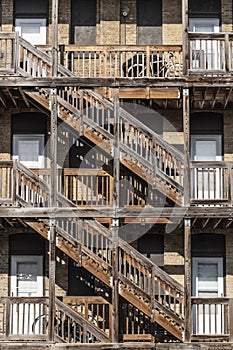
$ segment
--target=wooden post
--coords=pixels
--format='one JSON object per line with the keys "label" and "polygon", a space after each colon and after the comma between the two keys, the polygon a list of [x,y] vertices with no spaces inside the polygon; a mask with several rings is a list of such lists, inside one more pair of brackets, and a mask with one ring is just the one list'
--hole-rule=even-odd
{"label": "wooden post", "polygon": [[12,174],[12,192],[11,196],[12,200],[12,205],[15,206],[16,204],[16,199],[17,189],[16,187],[17,179],[16,162],[16,160],[13,161]]}
{"label": "wooden post", "polygon": [[229,57],[230,50],[229,35],[229,33],[225,33],[225,69],[227,74],[229,73],[230,67],[230,55]]}
{"label": "wooden post", "polygon": [[233,342],[233,298],[230,298],[229,301],[229,312],[228,310],[229,314],[229,342]]}
{"label": "wooden post", "polygon": [[228,170],[227,178],[228,176],[227,182],[228,180],[228,206],[232,206],[232,164],[230,163],[228,163],[227,172]]}
{"label": "wooden post", "polygon": [[8,340],[10,332],[10,307],[9,298],[6,298],[5,309],[5,320],[4,318],[5,324],[5,340]]}
{"label": "wooden post", "polygon": [[[51,131],[50,142],[50,164],[51,168],[50,181],[50,207],[57,207],[57,119],[58,115],[57,92],[57,88],[50,89],[51,113],[51,118],[50,127]],[[49,317],[48,334],[48,338],[50,342],[54,342],[54,328],[55,306],[55,285],[56,263],[56,221],[54,217],[50,221],[49,253]],[[57,41],[58,33],[57,35],[58,17],[58,0],[52,0],[52,78],[57,77],[58,64],[57,55],[58,39]]]}
{"label": "wooden post", "polygon": [[52,0],[52,77],[57,77],[58,63],[58,0]]}
{"label": "wooden post", "polygon": [[118,275],[118,240],[119,220],[117,217],[117,210],[119,207],[119,188],[120,166],[120,162],[119,139],[119,89],[114,89],[113,93],[114,105],[114,140],[113,153],[114,157],[113,162],[114,191],[113,196],[113,208],[114,216],[112,222],[112,328],[112,342],[118,343],[119,331],[119,319],[118,315],[119,307],[119,299],[118,290],[119,286]]}
{"label": "wooden post", "polygon": [[19,52],[20,54],[19,45],[19,34],[17,31],[15,34],[15,43],[14,48],[15,46],[14,53],[14,60],[13,67],[14,65],[15,74],[17,74],[19,66]]}
{"label": "wooden post", "polygon": [[55,220],[50,220],[50,227],[49,248],[49,313],[48,334],[48,338],[50,342],[54,342],[54,329],[55,307],[55,283],[56,261],[56,237],[55,224]]}
{"label": "wooden post", "polygon": [[183,183],[184,191],[184,206],[189,206],[190,204],[190,165],[189,161],[190,143],[190,117],[189,96],[189,89],[187,88],[183,88],[183,124],[184,146],[184,185]]}
{"label": "wooden post", "polygon": [[188,46],[189,48],[188,41],[188,0],[182,0],[182,33],[183,31],[182,37],[182,41],[183,59],[183,74],[185,77],[188,73],[188,64],[189,62],[188,57],[190,60],[189,56],[188,51],[189,53]]}
{"label": "wooden post", "polygon": [[156,189],[156,179],[157,169],[157,165],[156,148],[156,138],[153,134],[152,140],[153,144],[152,161],[153,168],[152,185],[152,189]]}
{"label": "wooden post", "polygon": [[185,324],[185,329],[184,338],[185,342],[190,342],[191,340],[192,328],[192,320],[191,299],[191,219],[187,218],[188,219],[184,219],[184,260],[185,268],[184,289],[184,302]]}

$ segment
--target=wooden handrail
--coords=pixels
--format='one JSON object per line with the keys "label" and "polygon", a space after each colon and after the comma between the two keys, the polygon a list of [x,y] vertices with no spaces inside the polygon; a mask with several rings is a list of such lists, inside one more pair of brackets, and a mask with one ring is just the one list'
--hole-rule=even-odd
{"label": "wooden handrail", "polygon": [[[81,329],[78,331],[85,333],[82,335],[86,341],[87,342],[91,342],[93,341],[93,337],[102,342],[110,342],[110,340],[106,333],[96,326],[91,322],[86,319],[80,314],[76,312],[71,308],[66,305],[58,299],[56,297],[55,302],[55,304],[58,312],[62,313],[61,317],[66,317],[68,326],[70,324],[71,326],[72,322],[74,322],[73,327],[73,333],[69,336],[74,338],[72,339],[68,339],[68,342],[80,342],[81,338],[81,334],[79,335],[80,339],[75,339],[76,334],[75,330],[77,331],[75,324],[76,323]],[[61,330],[58,335],[63,338],[64,331]]]}

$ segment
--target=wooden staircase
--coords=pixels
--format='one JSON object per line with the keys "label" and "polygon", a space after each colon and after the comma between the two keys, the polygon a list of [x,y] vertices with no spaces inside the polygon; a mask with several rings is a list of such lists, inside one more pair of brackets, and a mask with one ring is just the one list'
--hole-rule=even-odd
{"label": "wooden staircase", "polygon": [[[182,205],[183,199],[183,154],[138,120],[123,108],[119,106],[119,139],[120,159],[122,164],[172,201],[178,205]],[[68,86],[58,88],[59,118],[75,130],[79,136],[83,136],[112,157],[113,152],[114,130],[114,105],[112,101],[106,98],[97,91],[89,90],[80,90],[75,87]],[[37,49],[21,38],[19,38],[19,53],[22,60],[19,62],[18,73],[24,76],[43,76],[51,74],[51,58],[46,54]],[[47,89],[40,89],[37,91],[27,91],[26,93],[32,102],[50,111],[50,91]],[[58,70],[60,76],[72,77],[75,75],[63,66],[59,65]]]}
{"label": "wooden staircase", "polygon": [[[118,267],[119,277],[119,294],[129,302],[162,327],[175,337],[181,341],[183,339],[184,319],[184,294],[183,287],[166,273],[136,250],[125,241],[119,238],[118,243],[118,253],[119,263]],[[111,231],[93,219],[86,220],[82,220],[78,218],[56,218],[57,247],[84,268],[94,275],[111,289],[112,287],[112,250],[113,244]],[[49,188],[48,184],[20,163],[16,163],[14,168],[16,187],[16,199],[19,205],[24,206],[36,206],[46,202],[49,195]],[[32,228],[46,239],[49,239],[49,222],[45,219],[41,220],[35,219],[25,219],[25,223]],[[60,194],[57,195],[57,206],[76,207],[73,203]]]}
{"label": "wooden staircase", "polygon": [[[123,240],[119,238],[118,244],[119,270],[119,294],[179,340],[183,340],[184,318],[184,293],[183,288],[180,284]],[[178,205],[182,205],[183,197],[183,155],[177,150],[123,109],[119,107],[119,143],[121,163],[129,169]],[[77,218],[56,219],[57,247],[102,281],[110,288],[112,288],[112,232],[94,220],[81,220]],[[60,119],[73,128],[79,136],[83,136],[110,155],[113,155],[114,127],[114,104],[95,91],[89,90],[81,90],[71,87],[58,88],[58,95],[59,115]],[[49,188],[48,184],[22,165],[18,163],[14,169],[16,176],[16,201],[22,206],[45,206],[49,198]],[[19,54],[22,59],[19,63],[18,73],[27,76],[45,76],[51,74],[51,58],[46,54],[35,48],[24,40],[19,37]],[[40,89],[36,91],[27,91],[28,97],[41,107],[50,110],[49,93],[48,89]],[[48,239],[48,220],[30,220],[26,220],[26,223],[45,238]],[[73,203],[59,193],[57,199],[57,206],[76,207]],[[59,65],[59,76],[74,76],[71,72]]]}

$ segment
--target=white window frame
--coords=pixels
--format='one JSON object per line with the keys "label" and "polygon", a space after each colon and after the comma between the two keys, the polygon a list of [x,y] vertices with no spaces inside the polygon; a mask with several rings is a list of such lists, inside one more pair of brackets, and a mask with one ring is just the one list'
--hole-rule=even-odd
{"label": "white window frame", "polygon": [[39,34],[30,40],[30,43],[34,45],[45,45],[47,40],[46,39],[46,18],[16,18],[15,21],[15,31],[19,33],[19,35],[24,37],[22,34],[22,29],[23,25],[32,25],[39,27]]}
{"label": "white window frame", "polygon": [[217,146],[217,150],[216,159],[206,159],[206,161],[216,160],[221,161],[222,159],[222,135],[220,134],[207,135],[203,134],[195,134],[191,135],[191,159],[194,160],[198,160],[196,159],[195,158],[195,148],[196,150],[195,145],[196,141],[216,141]]}
{"label": "white window frame", "polygon": [[41,255],[36,256],[34,255],[12,255],[11,258],[11,296],[17,296],[17,273],[16,275],[17,269],[17,263],[21,262],[25,263],[26,262],[33,262],[37,263],[39,268],[38,270],[38,274],[37,278],[38,283],[37,296],[43,296],[43,256]]}
{"label": "white window frame", "polygon": [[13,153],[12,157],[14,161],[15,160],[20,161],[19,155],[17,150],[18,148],[18,142],[21,140],[34,140],[38,141],[39,145],[39,148],[38,161],[21,161],[23,162],[21,163],[30,168],[44,168],[45,158],[43,152],[39,151],[42,149],[40,148],[44,148],[44,134],[13,134]]}
{"label": "white window frame", "polygon": [[[200,26],[204,26],[204,25],[208,26],[212,25],[214,29],[213,31],[210,31],[210,33],[213,32],[219,32],[220,27],[219,24],[219,19],[217,18],[189,18],[189,31],[192,32],[197,32],[198,25]],[[209,31],[205,31],[205,33],[209,33]]]}

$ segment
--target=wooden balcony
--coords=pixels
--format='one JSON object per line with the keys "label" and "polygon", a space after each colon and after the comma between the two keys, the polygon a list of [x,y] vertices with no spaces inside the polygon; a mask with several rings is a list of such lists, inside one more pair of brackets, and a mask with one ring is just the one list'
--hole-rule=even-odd
{"label": "wooden balcony", "polygon": [[[183,78],[182,45],[165,45],[147,46],[137,45],[93,46],[59,45],[59,63],[70,71],[71,76],[77,76],[80,78],[152,78]],[[222,76],[231,74],[233,69],[233,33],[213,33],[209,34],[201,33],[189,33],[189,49],[187,61],[188,70],[188,74],[194,76],[205,75],[209,76],[218,75]],[[0,70],[1,74],[22,74],[38,78],[43,77],[51,77],[52,72],[51,65],[51,58],[48,62],[48,56],[51,57],[51,46],[38,46],[38,50],[14,33],[6,33],[0,32]]]}
{"label": "wooden balcony", "polygon": [[[56,308],[54,330],[57,342],[62,340],[67,343],[78,343],[83,342],[90,343],[98,341],[97,334],[105,335],[106,339],[111,338],[112,324],[112,306],[105,300],[101,297],[96,296],[90,297],[63,297],[61,301],[56,298]],[[0,297],[0,341],[44,341],[48,340],[48,298],[44,297]],[[212,341],[219,342],[232,342],[233,338],[233,299],[224,297],[214,298],[203,298],[191,297],[192,307],[192,341],[196,341],[207,342]],[[150,329],[150,322],[143,315],[139,315],[138,310],[128,304],[123,307],[130,310],[130,318],[128,313],[121,325],[122,339],[125,341],[153,341],[153,336]],[[147,323],[147,327],[143,327],[142,321]]]}
{"label": "wooden balcony", "polygon": [[193,329],[192,340],[197,341],[222,341],[233,342],[233,299],[227,298],[201,298],[191,297],[192,305],[192,321]]}
{"label": "wooden balcony", "polygon": [[[19,163],[11,161],[0,161],[0,205],[9,206],[16,206],[20,203],[29,204],[34,207],[49,207],[49,195],[50,173],[50,169],[35,169],[31,171]],[[105,170],[97,169],[80,169],[64,168],[57,171],[57,186],[58,192],[70,201],[70,205],[76,205],[86,207],[94,206],[109,207],[113,205],[113,189],[114,183],[112,175]],[[233,174],[233,162],[215,161],[207,162],[192,161],[190,164],[190,179],[191,177],[190,190],[191,195],[190,200],[191,206],[213,206],[215,207],[232,206]],[[159,205],[160,202],[156,202],[156,191],[160,189],[155,184],[155,188],[150,187],[136,176],[135,178],[126,172],[121,174],[120,199],[120,205],[127,208],[144,207],[149,204],[153,206]],[[58,201],[58,206],[68,206],[67,202],[60,197]],[[163,168],[168,170],[166,176],[173,179],[174,175],[170,168]],[[158,167],[162,162],[164,167],[166,162],[161,159],[158,163]],[[168,180],[167,187],[171,186]]]}
{"label": "wooden balcony", "polygon": [[[46,297],[0,297],[0,340],[19,342],[24,341],[49,341],[48,330],[50,320],[48,316],[49,309],[48,304],[50,300]],[[102,329],[99,327],[100,323],[100,315],[104,308],[99,306],[108,304],[100,298],[88,298],[82,297],[83,304],[94,305],[99,305],[97,309],[98,323],[89,318],[85,319],[85,313],[75,311],[58,299],[55,300],[55,308],[54,333],[56,342],[71,343],[85,343],[106,342],[110,342],[109,335],[105,334],[106,329],[103,325],[103,317],[102,320]],[[80,304],[80,300],[76,301]],[[93,308],[92,315],[94,315]],[[108,324],[109,327],[109,319]]]}
{"label": "wooden balcony", "polygon": [[191,178],[191,204],[194,205],[224,206],[232,206],[232,187],[233,165],[231,162],[221,162],[217,161],[207,162],[192,161],[190,164]]}

